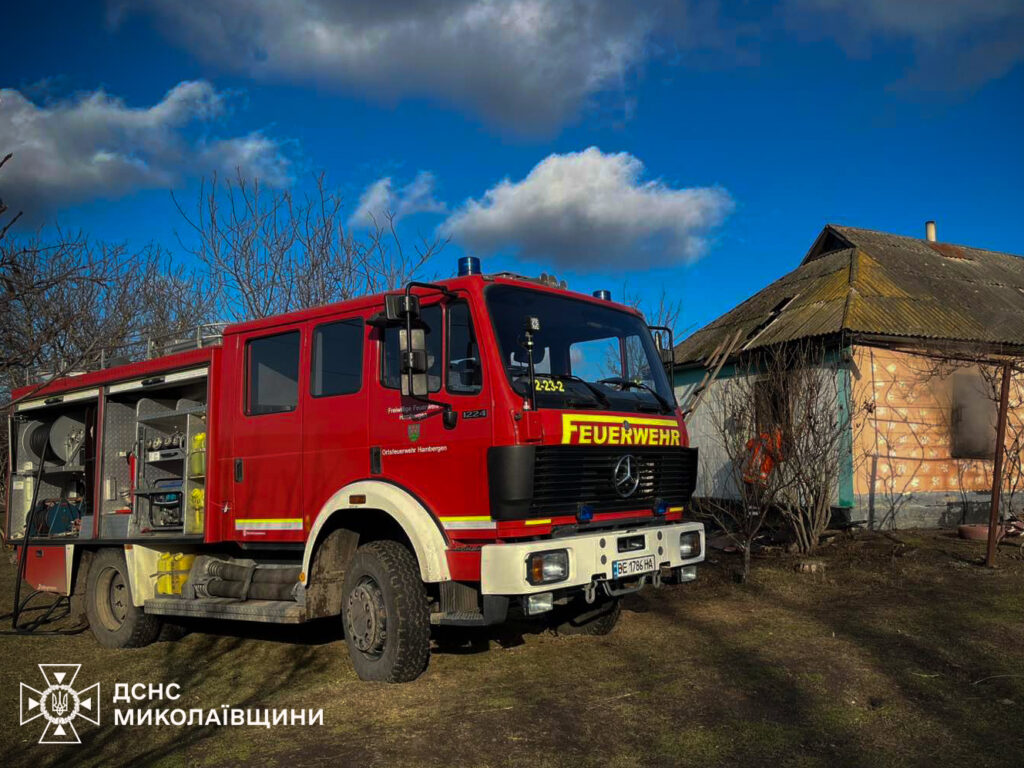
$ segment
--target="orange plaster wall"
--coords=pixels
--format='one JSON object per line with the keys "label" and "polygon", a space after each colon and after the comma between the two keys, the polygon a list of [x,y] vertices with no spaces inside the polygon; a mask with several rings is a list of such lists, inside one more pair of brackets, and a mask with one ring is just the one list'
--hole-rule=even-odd
{"label": "orange plaster wall", "polygon": [[[868,494],[872,480],[872,463],[876,466],[874,476],[875,493],[892,494],[930,492],[955,493],[991,490],[992,460],[952,459],[950,453],[951,378],[935,375],[936,360],[924,356],[877,348],[858,346],[852,350],[859,375],[852,378],[852,404],[854,408],[854,485],[856,494]],[[1020,426],[1024,417],[1024,384],[1018,379],[1011,389],[1010,423]],[[1007,443],[1013,441],[1009,429]]]}

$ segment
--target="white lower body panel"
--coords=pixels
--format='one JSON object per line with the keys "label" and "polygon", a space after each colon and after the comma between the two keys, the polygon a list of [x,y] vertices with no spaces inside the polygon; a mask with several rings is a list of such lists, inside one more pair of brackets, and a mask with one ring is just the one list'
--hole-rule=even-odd
{"label": "white lower body panel", "polygon": [[[594,581],[612,580],[614,562],[652,556],[657,568],[668,567],[672,568],[698,563],[704,560],[705,538],[703,523],[684,522],[655,526],[648,526],[525,542],[484,545],[481,550],[481,593],[487,595],[524,595],[587,585]],[[559,582],[534,585],[527,580],[527,559],[532,553],[549,551],[566,549],[569,559],[569,574],[567,579]],[[697,557],[681,558],[679,539],[681,533],[695,531],[700,534],[700,551]],[[634,538],[640,535],[644,537],[643,547],[619,552],[618,541],[624,538]]]}

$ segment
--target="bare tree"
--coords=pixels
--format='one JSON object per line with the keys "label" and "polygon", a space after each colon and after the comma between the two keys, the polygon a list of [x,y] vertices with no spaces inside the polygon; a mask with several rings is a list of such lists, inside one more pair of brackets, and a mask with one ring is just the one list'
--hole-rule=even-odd
{"label": "bare tree", "polygon": [[250,182],[240,175],[223,183],[216,175],[201,188],[194,211],[189,212],[174,198],[177,209],[187,223],[191,236],[178,237],[182,248],[198,259],[206,275],[209,294],[213,296],[223,319],[239,320],[266,316],[396,288],[416,274],[446,245],[447,240],[422,238],[411,250],[405,247],[397,231],[395,215],[388,210],[357,238],[344,224],[343,200],[339,192],[328,188],[322,174],[316,177],[315,192],[297,201],[290,191],[268,190],[257,181]]}
{"label": "bare tree", "polygon": [[152,245],[135,252],[120,244],[94,243],[81,234],[67,234],[56,228],[49,238],[39,234],[0,242],[3,288],[0,297],[0,342],[4,350],[0,373],[7,391],[43,374],[47,379],[102,366],[112,354],[136,359],[146,354],[145,338],[179,332],[206,319],[210,306],[194,275],[173,265],[165,253]]}
{"label": "bare tree", "polygon": [[705,399],[700,416],[713,436],[705,447],[701,497],[697,501],[702,511],[719,525],[744,556],[744,577],[748,574],[751,550],[770,513],[777,513],[790,530],[799,553],[813,552],[830,520],[833,503],[837,495],[842,465],[852,451],[851,440],[855,416],[843,377],[838,375],[839,367],[824,345],[809,341],[759,351],[737,365],[736,374],[716,382]]}
{"label": "bare tree", "polygon": [[830,520],[833,502],[836,498],[843,464],[852,448],[851,444],[853,429],[858,417],[848,392],[844,391],[846,379],[838,375],[839,365],[829,354],[825,346],[813,341],[804,341],[769,354],[763,364],[765,375],[771,387],[780,389],[789,411],[783,434],[782,458],[777,467],[782,489],[776,498],[779,511],[791,530],[799,552],[806,554],[815,550]]}
{"label": "bare tree", "polygon": [[[174,265],[166,253],[152,245],[133,251],[125,245],[94,242],[81,233],[70,233],[56,226],[27,235],[15,235],[10,226],[17,216],[0,224],[0,406],[12,406],[12,390],[27,384],[36,384],[23,398],[40,389],[49,380],[79,371],[99,368],[114,355],[137,359],[148,354],[147,338],[179,332],[207,318],[210,305],[200,288],[195,274]],[[0,454],[6,464],[6,419]]]}
{"label": "bare tree", "polygon": [[716,382],[700,417],[712,432],[711,443],[701,452],[700,473],[704,495],[694,500],[698,514],[711,520],[740,552],[742,557],[741,579],[745,582],[749,577],[752,551],[782,488],[782,476],[773,469],[782,454],[771,443],[772,426],[764,423],[772,415],[764,413],[763,382],[756,370],[747,370],[734,377]]}

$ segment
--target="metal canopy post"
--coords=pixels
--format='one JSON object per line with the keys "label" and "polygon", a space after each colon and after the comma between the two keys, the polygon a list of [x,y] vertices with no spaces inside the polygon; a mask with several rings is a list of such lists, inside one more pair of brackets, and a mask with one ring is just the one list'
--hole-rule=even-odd
{"label": "metal canopy post", "polygon": [[992,489],[991,494],[991,503],[986,562],[986,567],[993,567],[998,538],[997,533],[1000,515],[1000,498],[1002,482],[1003,459],[1005,450],[1005,436],[1008,413],[1009,392],[1011,373],[1011,365],[1007,363],[1003,365],[997,425]]}

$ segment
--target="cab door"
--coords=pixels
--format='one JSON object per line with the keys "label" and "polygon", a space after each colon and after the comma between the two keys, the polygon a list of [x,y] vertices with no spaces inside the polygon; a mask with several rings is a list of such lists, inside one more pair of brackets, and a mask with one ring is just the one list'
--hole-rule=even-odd
{"label": "cab door", "polygon": [[[490,526],[486,477],[486,452],[491,440],[490,382],[485,380],[475,328],[479,327],[467,302],[459,300],[429,304],[424,301],[421,313],[428,354],[428,404],[421,399],[403,396],[400,391],[398,328],[375,329],[376,347],[380,356],[379,375],[373,384],[374,400],[370,423],[370,442],[380,449],[380,474],[410,490],[438,516],[446,529]],[[443,403],[451,406],[457,416],[455,426],[449,430],[443,425]]]}
{"label": "cab door", "polygon": [[365,384],[366,374],[372,367],[366,361],[369,327],[362,316],[333,318],[310,324],[311,351],[310,385],[301,396],[303,412],[304,486],[305,510],[315,516],[330,497],[347,484],[368,477],[370,468],[370,451],[367,433],[369,395],[370,387]]}
{"label": "cab door", "polygon": [[250,335],[242,339],[243,391],[232,435],[232,465],[233,504],[230,516],[231,537],[239,540],[302,541],[308,522],[303,512],[302,415],[299,396],[300,389],[306,386],[308,365],[306,334],[301,326],[296,324]]}

